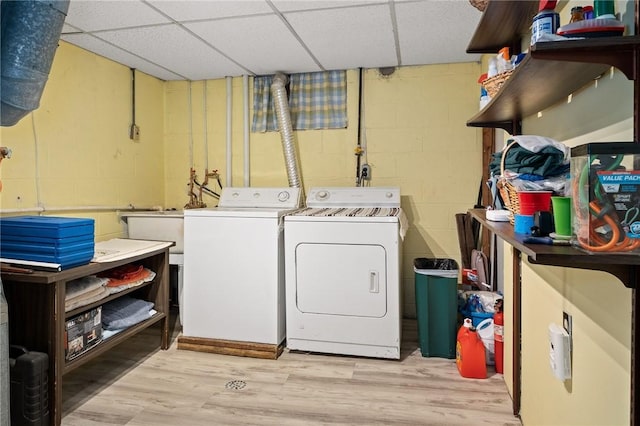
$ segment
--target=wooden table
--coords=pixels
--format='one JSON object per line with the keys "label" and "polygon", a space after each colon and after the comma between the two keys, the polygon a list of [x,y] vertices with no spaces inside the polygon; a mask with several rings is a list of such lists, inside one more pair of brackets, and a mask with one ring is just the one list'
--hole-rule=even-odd
{"label": "wooden table", "polygon": [[[36,272],[29,274],[8,272],[1,274],[9,310],[9,339],[11,344],[21,345],[32,351],[44,352],[49,355],[48,381],[49,385],[49,416],[51,425],[60,425],[62,412],[62,376],[68,372],[104,353],[126,339],[155,324],[160,322],[161,348],[166,350],[169,345],[169,250],[168,246],[163,248],[157,248],[143,254],[133,255],[125,259],[104,263],[93,263],[57,272]],[[104,340],[84,353],[69,361],[65,360],[65,320],[127,294],[152,302],[157,313],[150,318]],[[139,264],[157,273],[155,279],[151,282],[110,295],[99,301],[65,312],[66,282],[132,263]]]}

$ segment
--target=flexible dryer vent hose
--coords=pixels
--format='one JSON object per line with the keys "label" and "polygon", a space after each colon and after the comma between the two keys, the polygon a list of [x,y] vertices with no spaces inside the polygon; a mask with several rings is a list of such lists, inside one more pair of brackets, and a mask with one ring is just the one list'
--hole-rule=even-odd
{"label": "flexible dryer vent hose", "polygon": [[288,77],[284,74],[278,72],[274,77],[271,86],[271,92],[274,99],[274,106],[279,127],[287,171],[289,186],[301,189],[301,200],[304,200],[304,191],[300,174],[298,158],[294,138],[288,101],[285,87],[288,81]]}
{"label": "flexible dryer vent hose", "polygon": [[31,0],[29,1],[1,1],[0,11],[1,21],[1,51],[0,126],[13,126],[26,115],[38,107],[51,67],[69,5],[69,0]]}

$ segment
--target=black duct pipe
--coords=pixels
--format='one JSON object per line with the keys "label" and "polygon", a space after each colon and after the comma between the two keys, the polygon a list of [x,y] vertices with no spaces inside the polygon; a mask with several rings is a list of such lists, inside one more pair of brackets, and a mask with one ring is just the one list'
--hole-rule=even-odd
{"label": "black duct pipe", "polygon": [[1,45],[0,126],[12,126],[30,112],[38,108],[40,101],[51,67],[69,5],[69,0],[1,0]]}

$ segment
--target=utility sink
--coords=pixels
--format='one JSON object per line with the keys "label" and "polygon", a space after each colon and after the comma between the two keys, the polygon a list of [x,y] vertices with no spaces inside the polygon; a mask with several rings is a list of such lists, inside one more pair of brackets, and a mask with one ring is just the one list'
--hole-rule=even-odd
{"label": "utility sink", "polygon": [[175,245],[169,248],[170,253],[184,253],[183,237],[184,233],[184,216],[182,210],[168,210],[166,211],[156,211],[140,212],[122,213],[120,218],[128,224],[128,237],[134,239],[154,240],[163,241],[174,241]]}

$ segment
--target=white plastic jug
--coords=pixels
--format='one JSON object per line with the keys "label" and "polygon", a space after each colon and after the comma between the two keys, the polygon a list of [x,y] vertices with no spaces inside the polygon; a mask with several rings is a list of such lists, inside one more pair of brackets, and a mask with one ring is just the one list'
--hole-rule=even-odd
{"label": "white plastic jug", "polygon": [[494,325],[493,318],[487,318],[479,323],[477,327],[477,331],[485,347],[486,361],[486,365],[495,365],[494,333]]}

